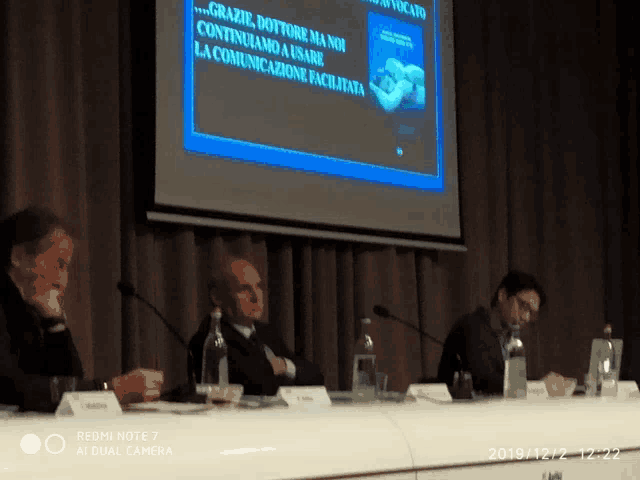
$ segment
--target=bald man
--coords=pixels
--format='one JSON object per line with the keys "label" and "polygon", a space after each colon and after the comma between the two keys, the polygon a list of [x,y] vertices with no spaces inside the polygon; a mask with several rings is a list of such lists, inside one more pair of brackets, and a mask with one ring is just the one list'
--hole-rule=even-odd
{"label": "bald man", "polygon": [[[280,386],[291,385],[307,386],[324,384],[324,377],[316,365],[296,355],[289,349],[269,326],[258,322],[262,319],[266,296],[261,277],[255,267],[245,259],[229,256],[222,260],[220,270],[210,279],[209,292],[211,303],[222,310],[221,330],[228,347],[229,383],[244,385],[244,395],[274,396]],[[194,374],[198,382],[201,378],[203,346],[213,317],[209,314],[203,321],[190,342],[189,347],[193,355],[194,364],[189,364],[189,377]]]}

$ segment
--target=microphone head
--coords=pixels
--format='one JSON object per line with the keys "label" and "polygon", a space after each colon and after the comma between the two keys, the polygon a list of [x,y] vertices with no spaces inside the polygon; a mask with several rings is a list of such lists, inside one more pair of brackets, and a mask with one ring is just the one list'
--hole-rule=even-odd
{"label": "microphone head", "polygon": [[373,308],[374,315],[375,314],[380,317],[387,318],[391,317],[390,311],[385,307],[381,305],[375,305]]}
{"label": "microphone head", "polygon": [[117,287],[121,292],[123,295],[127,296],[131,296],[135,294],[135,289],[132,285],[127,282],[123,282],[122,281],[118,282]]}

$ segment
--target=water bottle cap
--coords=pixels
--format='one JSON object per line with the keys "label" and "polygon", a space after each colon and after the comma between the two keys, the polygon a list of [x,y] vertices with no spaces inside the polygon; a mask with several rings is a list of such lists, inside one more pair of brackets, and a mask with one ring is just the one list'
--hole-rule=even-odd
{"label": "water bottle cap", "polygon": [[218,308],[216,308],[213,313],[213,316],[215,320],[220,321],[222,317],[222,313],[220,309]]}
{"label": "water bottle cap", "polygon": [[612,330],[612,328],[610,324],[606,324],[604,330],[606,331],[604,332],[610,333]]}

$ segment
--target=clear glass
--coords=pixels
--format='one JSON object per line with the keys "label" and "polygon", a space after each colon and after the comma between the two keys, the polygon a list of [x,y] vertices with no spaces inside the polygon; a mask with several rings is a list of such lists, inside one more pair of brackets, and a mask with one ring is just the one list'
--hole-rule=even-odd
{"label": "clear glass", "polygon": [[75,376],[51,376],[50,379],[50,386],[52,402],[56,405],[59,404],[65,392],[74,392],[77,390],[79,378]]}
{"label": "clear glass", "polygon": [[470,372],[459,371],[454,373],[453,386],[450,390],[452,397],[457,400],[466,400],[475,398],[475,393],[473,389],[473,379]]}
{"label": "clear glass", "polygon": [[382,372],[377,372],[376,375],[376,393],[378,394],[383,393],[387,391],[388,375]]}

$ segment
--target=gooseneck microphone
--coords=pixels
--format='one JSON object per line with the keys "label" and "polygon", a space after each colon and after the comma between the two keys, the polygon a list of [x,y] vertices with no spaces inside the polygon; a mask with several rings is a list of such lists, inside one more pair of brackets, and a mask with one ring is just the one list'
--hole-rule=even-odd
{"label": "gooseneck microphone", "polygon": [[373,313],[382,318],[388,318],[398,322],[418,332],[435,343],[441,346],[445,346],[443,342],[431,335],[425,332],[419,328],[399,318],[394,315],[385,307],[381,305],[375,305],[373,308]]}
{"label": "gooseneck microphone", "polygon": [[[130,283],[119,281],[117,287],[124,296],[131,296],[142,302],[150,308],[157,316],[161,320],[165,326],[186,349],[188,353],[190,362],[194,364],[193,354],[189,348],[187,343],[176,329],[165,318],[158,310],[156,307],[143,297],[137,293],[134,287]],[[195,384],[195,379],[190,378],[188,382]]]}

